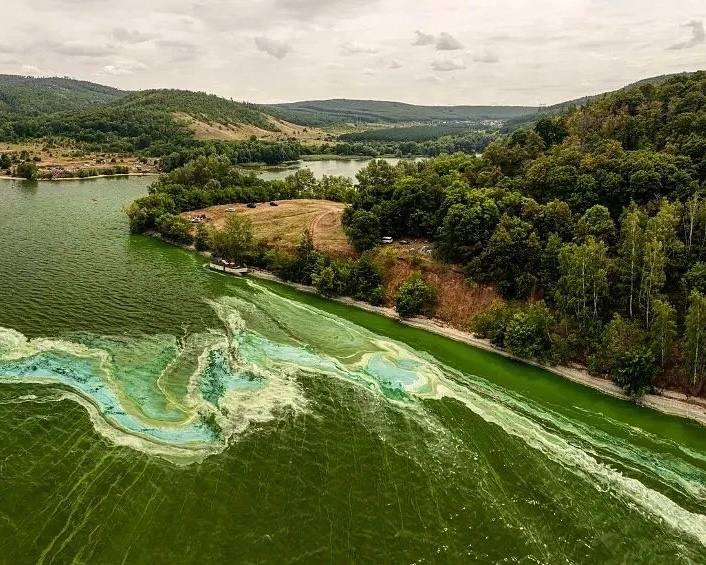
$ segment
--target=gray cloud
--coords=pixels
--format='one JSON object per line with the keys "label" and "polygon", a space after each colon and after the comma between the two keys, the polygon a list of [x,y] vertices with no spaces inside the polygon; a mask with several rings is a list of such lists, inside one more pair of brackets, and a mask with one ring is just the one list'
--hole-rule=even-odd
{"label": "gray cloud", "polygon": [[114,29],[112,34],[114,39],[122,43],[129,44],[140,44],[151,40],[155,37],[153,34],[143,33],[138,31],[121,28]]}
{"label": "gray cloud", "polygon": [[499,57],[494,53],[490,51],[485,51],[478,54],[473,57],[474,62],[490,64],[497,63],[500,61]]}
{"label": "gray cloud", "polygon": [[107,46],[85,41],[74,41],[65,43],[54,43],[49,47],[55,52],[65,56],[71,57],[102,58],[108,56],[114,53],[114,48]]}
{"label": "gray cloud", "polygon": [[460,50],[464,48],[463,44],[447,32],[442,32],[436,40],[436,49],[441,51],[445,51]]}
{"label": "gray cloud", "polygon": [[691,38],[682,42],[672,45],[667,49],[671,50],[678,50],[689,49],[706,42],[706,32],[703,21],[692,20],[681,27],[691,28]]}
{"label": "gray cloud", "polygon": [[415,33],[415,39],[412,45],[417,46],[423,46],[430,45],[434,44],[436,40],[435,36],[431,34],[427,34],[417,30]]}
{"label": "gray cloud", "polygon": [[432,70],[442,72],[448,72],[457,70],[461,70],[466,68],[465,64],[459,60],[451,60],[445,59],[443,60],[437,60],[432,62],[431,66]]}
{"label": "gray cloud", "polygon": [[378,53],[378,49],[373,47],[367,46],[360,43],[354,42],[345,42],[341,47],[341,54],[347,56],[362,54],[373,54]]}
{"label": "gray cloud", "polygon": [[103,74],[114,76],[124,76],[131,75],[138,71],[148,68],[145,64],[138,62],[116,62],[116,63],[103,66]]}
{"label": "gray cloud", "polygon": [[706,21],[702,0],[674,0],[670,3],[635,0],[474,0],[254,0],[0,0],[3,23],[0,35],[0,73],[66,75],[129,89],[168,87],[203,90],[238,99],[266,102],[319,98],[376,98],[426,104],[549,104],[615,88],[646,77],[704,67],[702,29]]}
{"label": "gray cloud", "polygon": [[281,41],[262,36],[256,37],[254,41],[257,49],[277,59],[282,59],[288,55],[292,50],[291,46]]}

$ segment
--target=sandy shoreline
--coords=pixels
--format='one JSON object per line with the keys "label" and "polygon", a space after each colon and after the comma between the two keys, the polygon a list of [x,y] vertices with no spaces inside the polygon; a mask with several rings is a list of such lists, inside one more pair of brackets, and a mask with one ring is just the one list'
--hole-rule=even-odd
{"label": "sandy shoreline", "polygon": [[[617,398],[629,401],[633,401],[619,387],[609,380],[590,375],[585,368],[578,366],[548,366],[517,357],[493,345],[487,340],[477,338],[473,334],[451,327],[436,320],[424,318],[401,319],[393,308],[375,306],[349,298],[332,298],[332,300],[384,316],[415,328],[424,330],[524,363],[535,366],[559,376]],[[684,394],[673,391],[663,391],[658,394],[646,394],[640,401],[641,405],[667,414],[687,418],[706,426],[706,399],[688,398]],[[272,273],[258,269],[250,269],[250,275],[254,277],[269,280],[292,287],[304,292],[316,294],[316,290],[312,287],[284,281]]]}
{"label": "sandy shoreline", "polygon": [[[124,173],[126,174],[103,175],[98,175],[86,177],[74,177],[52,178],[51,179],[45,178],[38,178],[34,180],[37,182],[49,182],[64,181],[87,180],[104,178],[127,177],[160,176],[160,173]],[[21,177],[4,176],[0,176],[0,180],[7,180],[26,181],[29,180]]]}

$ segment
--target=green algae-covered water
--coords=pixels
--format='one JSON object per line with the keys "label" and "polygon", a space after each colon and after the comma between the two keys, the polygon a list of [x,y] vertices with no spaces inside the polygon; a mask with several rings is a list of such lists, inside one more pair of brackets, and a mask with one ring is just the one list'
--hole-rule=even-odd
{"label": "green algae-covered water", "polygon": [[42,184],[0,182],[0,563],[27,563],[706,563],[706,428],[609,398],[536,369],[364,312],[273,284],[228,278],[203,269],[203,258],[148,238],[128,235],[121,207],[147,190],[145,178]]}

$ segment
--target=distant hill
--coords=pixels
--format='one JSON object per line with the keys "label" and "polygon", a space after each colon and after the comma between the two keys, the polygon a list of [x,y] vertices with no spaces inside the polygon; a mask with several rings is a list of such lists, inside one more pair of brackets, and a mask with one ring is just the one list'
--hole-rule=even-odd
{"label": "distant hill", "polygon": [[62,112],[72,112],[90,109],[116,101],[128,94],[126,92],[110,87],[89,82],[57,77],[45,78],[39,78],[11,75],[0,75],[0,115],[11,116],[37,116]]}
{"label": "distant hill", "polygon": [[627,85],[616,90],[592,95],[585,96],[571,100],[540,108],[536,108],[527,114],[512,118],[508,120],[505,126],[505,131],[510,131],[520,128],[530,126],[543,117],[561,114],[575,108],[585,106],[591,102],[609,94],[629,90],[640,87],[647,84],[651,84],[657,86],[676,76],[684,76],[692,73],[685,72],[661,75],[644,79]]}
{"label": "distant hill", "polygon": [[268,111],[282,119],[310,126],[323,126],[341,123],[424,123],[444,121],[462,121],[477,122],[485,120],[506,120],[525,115],[538,109],[533,107],[511,106],[422,106],[388,101],[334,99],[287,103],[263,106]]}
{"label": "distant hill", "polygon": [[237,102],[206,93],[181,90],[165,89],[163,90],[150,90],[135,92],[121,98],[110,104],[109,108],[116,110],[123,109],[185,114],[201,122],[228,125],[245,124],[252,125],[265,129],[272,129],[272,123],[259,107],[253,104]]}
{"label": "distant hill", "polygon": [[0,139],[6,141],[37,138],[49,136],[64,137],[97,146],[108,147],[116,151],[134,151],[159,145],[161,151],[184,144],[188,139],[201,139],[246,140],[252,137],[274,139],[302,136],[304,128],[279,122],[256,105],[236,102],[207,93],[168,89],[128,92],[88,82],[62,78],[37,78],[0,75]]}

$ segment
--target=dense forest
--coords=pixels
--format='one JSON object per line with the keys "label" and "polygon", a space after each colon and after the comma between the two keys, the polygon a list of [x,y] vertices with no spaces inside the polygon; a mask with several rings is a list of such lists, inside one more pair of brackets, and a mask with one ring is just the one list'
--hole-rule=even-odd
{"label": "dense forest", "polygon": [[[571,112],[539,120],[531,129],[520,130],[492,142],[481,157],[464,154],[444,155],[421,162],[403,161],[395,167],[378,160],[359,173],[357,189],[340,191],[352,203],[343,218],[351,242],[362,252],[377,246],[383,236],[434,240],[439,259],[462,265],[470,282],[495,286],[506,300],[472,321],[475,332],[520,356],[547,362],[581,362],[597,373],[610,376],[631,393],[640,394],[658,384],[676,386],[696,395],[703,390],[706,368],[706,72],[700,72],[605,95]],[[222,202],[294,197],[315,193],[304,183],[265,183],[249,177],[234,177],[229,164],[212,157],[188,164],[157,183],[148,197],[136,203],[130,213],[137,232],[160,224],[160,215]],[[423,312],[434,296],[421,280],[413,280],[404,289],[414,299],[397,305],[407,315]],[[334,260],[325,266],[327,294],[345,290],[350,269]],[[322,263],[312,263],[304,278],[320,282]]]}
{"label": "dense forest", "polygon": [[276,104],[263,107],[267,112],[286,120],[308,126],[325,126],[343,123],[416,123],[447,121],[452,122],[479,122],[485,120],[505,120],[535,113],[537,109],[532,107],[512,106],[424,106],[384,101],[336,99]]}
{"label": "dense forest", "polygon": [[0,75],[0,116],[2,120],[20,116],[42,116],[62,112],[81,111],[100,106],[117,100],[127,94],[123,91],[110,87],[84,81],[56,77],[50,78],[40,78],[12,75]]}
{"label": "dense forest", "polygon": [[703,351],[706,327],[706,73],[701,72],[606,95],[564,115],[542,119],[530,130],[519,130],[490,144],[481,159],[464,155],[445,156],[420,164],[404,163],[395,168],[378,161],[360,174],[357,196],[344,218],[349,235],[360,250],[370,248],[384,235],[427,238],[436,241],[440,257],[464,265],[469,278],[481,284],[494,284],[509,301],[474,321],[475,332],[519,355],[546,361],[580,361],[600,374],[609,374],[632,393],[649,390],[656,381],[676,383],[694,394],[703,389],[706,363]]}
{"label": "dense forest", "polygon": [[451,136],[473,135],[490,137],[479,124],[461,123],[453,123],[447,124],[442,123],[424,125],[369,129],[364,131],[344,134],[338,137],[339,141],[350,142],[365,142],[369,141],[398,142],[410,141],[415,142],[423,142]]}
{"label": "dense forest", "polygon": [[161,156],[186,147],[195,147],[200,144],[193,139],[193,134],[187,125],[175,118],[175,114],[181,113],[208,123],[231,124],[247,124],[270,130],[274,127],[266,117],[249,105],[232,102],[212,95],[176,90],[146,91],[121,96],[117,100],[79,111],[66,111],[40,115],[21,113],[9,114],[0,124],[0,140],[11,141],[48,137],[71,139],[83,143],[86,150],[132,153],[142,152],[154,156]]}

